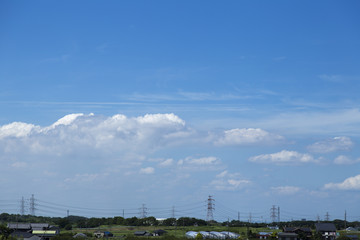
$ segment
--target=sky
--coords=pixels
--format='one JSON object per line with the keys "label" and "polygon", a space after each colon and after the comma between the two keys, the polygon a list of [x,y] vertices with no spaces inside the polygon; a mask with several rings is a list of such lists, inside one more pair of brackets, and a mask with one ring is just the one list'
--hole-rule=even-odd
{"label": "sky", "polygon": [[360,221],[360,96],[360,1],[309,1],[249,1],[181,1],[175,0],[91,1],[36,1],[2,0],[0,7],[0,212],[18,213],[24,196],[25,213],[29,213],[29,199],[34,194],[37,216],[65,216],[68,209],[71,215],[89,216],[138,216],[142,212],[160,218],[188,216],[207,219],[207,198],[214,198],[213,218],[218,221],[234,220],[271,222],[270,209],[274,206],[280,208],[280,220],[311,219],[343,219],[346,211],[348,221]]}

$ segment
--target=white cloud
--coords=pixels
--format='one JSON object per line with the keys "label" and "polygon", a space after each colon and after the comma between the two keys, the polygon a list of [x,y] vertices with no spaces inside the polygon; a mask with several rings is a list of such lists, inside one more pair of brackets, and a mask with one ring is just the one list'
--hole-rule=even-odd
{"label": "white cloud", "polygon": [[219,158],[212,156],[208,156],[210,157],[202,157],[198,158],[190,157],[185,158],[178,161],[177,164],[178,169],[193,170],[207,171],[208,170],[218,170],[222,168],[223,168],[221,160]]}
{"label": "white cloud", "polygon": [[357,175],[357,176],[346,178],[343,182],[339,183],[331,183],[325,184],[324,188],[326,189],[339,190],[360,190],[360,175]]}
{"label": "white cloud", "polygon": [[33,129],[37,128],[39,128],[34,125],[21,122],[14,122],[9,124],[1,126],[0,129],[0,140],[4,138],[11,137],[18,137],[16,138],[24,137],[28,136],[32,131]]}
{"label": "white cloud", "polygon": [[183,126],[185,125],[185,121],[184,121],[177,116],[171,113],[172,114],[146,114],[145,116],[136,118],[137,121],[142,124],[147,124],[160,125],[160,126],[173,124],[178,125],[178,124]]}
{"label": "white cloud", "polygon": [[93,114],[85,115],[81,113],[67,115],[60,119],[50,126],[42,127],[31,124],[15,122],[4,126],[0,126],[0,152],[2,147],[4,150],[34,153],[38,154],[43,153],[50,153],[56,155],[62,155],[74,152],[80,152],[84,153],[96,151],[100,153],[118,153],[125,149],[127,153],[132,152],[137,153],[153,151],[171,144],[178,143],[185,139],[189,140],[194,133],[186,127],[185,121],[173,114],[148,114],[144,116],[129,118],[123,115],[116,115],[107,118]]}
{"label": "white cloud", "polygon": [[249,161],[253,162],[264,163],[287,164],[288,163],[301,163],[314,162],[316,161],[311,155],[307,154],[300,153],[295,151],[290,151],[284,150],[282,151],[277,153],[269,154],[264,154],[256,156],[249,158]]}
{"label": "white cloud", "polygon": [[70,183],[77,182],[75,183],[84,182],[92,182],[99,178],[100,176],[100,174],[90,174],[86,173],[84,174],[76,174],[74,177],[68,178],[65,179],[64,182]]}
{"label": "white cloud", "polygon": [[346,156],[342,155],[339,156],[334,159],[334,164],[343,165],[348,165],[355,164],[360,162],[360,158],[354,160]]}
{"label": "white cloud", "polygon": [[300,188],[299,187],[291,186],[280,186],[278,187],[272,187],[271,189],[277,193],[277,194],[286,195],[292,195],[300,191]]}
{"label": "white cloud", "polygon": [[349,150],[353,145],[353,143],[349,137],[341,136],[340,137],[336,137],[322,141],[317,142],[309,146],[308,147],[309,150],[313,152],[322,153],[327,153],[342,150]]}
{"label": "white cloud", "polygon": [[155,171],[156,170],[152,167],[149,167],[145,168],[141,168],[139,172],[141,174],[153,174]]}
{"label": "white cloud", "polygon": [[[76,114],[69,114],[60,119],[53,124],[52,123],[51,128],[55,128],[56,126],[63,125],[69,125],[75,121],[78,117],[83,116],[85,115],[82,113],[78,113]],[[92,115],[91,113],[90,116]]]}
{"label": "white cloud", "polygon": [[339,82],[343,80],[344,78],[344,77],[340,75],[335,75],[324,74],[317,76],[321,79],[332,82]]}
{"label": "white cloud", "polygon": [[216,188],[214,189],[225,191],[232,191],[241,189],[250,185],[252,182],[246,179],[242,178],[240,174],[238,173],[230,173],[226,170],[215,176],[217,177],[209,184],[212,186]]}
{"label": "white cloud", "polygon": [[185,159],[185,160],[188,164],[199,165],[206,165],[219,164],[220,162],[221,161],[217,158],[212,156],[208,157],[196,158],[192,158],[190,157]]}
{"label": "white cloud", "polygon": [[13,167],[18,168],[23,168],[27,167],[27,163],[25,162],[16,162],[10,165]]}
{"label": "white cloud", "polygon": [[159,166],[164,167],[172,166],[174,162],[174,160],[172,159],[165,159],[167,160],[163,160],[163,161],[159,163]]}
{"label": "white cloud", "polygon": [[237,129],[233,129],[224,131],[222,136],[216,141],[215,142],[216,145],[234,145],[251,144],[255,143],[264,142],[270,143],[276,141],[282,140],[285,139],[281,136],[274,134],[272,134],[268,132],[258,128],[241,128],[243,129],[235,128]]}

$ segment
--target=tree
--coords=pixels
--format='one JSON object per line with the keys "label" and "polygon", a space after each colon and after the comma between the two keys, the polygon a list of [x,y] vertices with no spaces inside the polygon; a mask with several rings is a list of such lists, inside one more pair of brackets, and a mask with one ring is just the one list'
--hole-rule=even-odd
{"label": "tree", "polygon": [[195,240],[202,240],[203,239],[203,235],[199,233],[195,236]]}
{"label": "tree", "polygon": [[0,225],[0,235],[2,240],[9,239],[10,235],[12,232],[12,230],[8,228],[8,227],[4,225]]}

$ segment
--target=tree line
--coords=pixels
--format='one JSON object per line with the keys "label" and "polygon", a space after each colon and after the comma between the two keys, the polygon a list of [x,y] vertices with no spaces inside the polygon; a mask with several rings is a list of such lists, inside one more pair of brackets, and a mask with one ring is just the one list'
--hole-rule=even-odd
{"label": "tree line", "polygon": [[[142,226],[198,226],[219,225],[233,227],[254,227],[252,228],[266,227],[269,225],[276,225],[280,228],[287,226],[288,227],[292,226],[297,227],[313,227],[317,221],[305,221],[307,220],[275,223],[270,224],[266,223],[255,223],[257,222],[250,223],[248,222],[235,220],[222,222],[218,222],[214,221],[208,222],[202,219],[188,217],[172,218],[168,218],[163,220],[159,220],[154,217],[136,218],[138,217],[124,218],[119,216],[104,218],[106,217],[98,218],[93,217],[89,218],[80,216],[56,217],[50,217],[14,214],[2,213],[0,216],[0,223],[18,222],[29,223],[47,223],[58,226],[61,228],[69,230],[74,227],[81,228],[95,228],[104,225]],[[353,227],[360,226],[360,221],[350,222],[346,222],[343,220],[334,220],[329,222],[334,223],[337,229],[344,229],[345,225]]]}

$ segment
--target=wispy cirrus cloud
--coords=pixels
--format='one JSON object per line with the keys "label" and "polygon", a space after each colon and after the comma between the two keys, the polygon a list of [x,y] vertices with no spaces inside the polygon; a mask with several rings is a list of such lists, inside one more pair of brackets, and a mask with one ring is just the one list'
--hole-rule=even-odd
{"label": "wispy cirrus cloud", "polygon": [[273,187],[270,189],[278,194],[285,195],[292,195],[298,193],[301,189],[299,187],[293,186],[279,186],[277,187]]}
{"label": "wispy cirrus cloud", "polygon": [[317,142],[309,146],[308,145],[308,150],[312,152],[321,153],[327,153],[337,151],[342,151],[351,149],[351,148],[354,144],[350,138],[348,137],[342,136],[338,136],[340,137],[336,137]]}
{"label": "wispy cirrus cloud", "polygon": [[349,165],[353,164],[360,163],[360,158],[356,159],[352,159],[346,156],[342,155],[339,156],[334,159],[334,164],[341,165]]}
{"label": "wispy cirrus cloud", "polygon": [[227,130],[223,132],[222,137],[221,135],[219,139],[215,141],[215,145],[223,146],[224,145],[241,145],[245,144],[264,143],[271,143],[278,142],[284,140],[284,137],[274,134],[268,132],[259,128],[245,128],[241,129],[237,128],[235,129]]}

